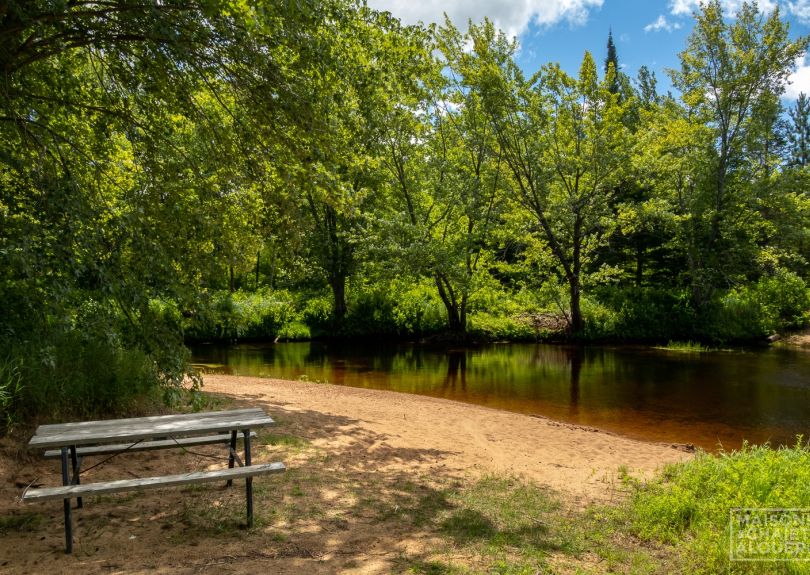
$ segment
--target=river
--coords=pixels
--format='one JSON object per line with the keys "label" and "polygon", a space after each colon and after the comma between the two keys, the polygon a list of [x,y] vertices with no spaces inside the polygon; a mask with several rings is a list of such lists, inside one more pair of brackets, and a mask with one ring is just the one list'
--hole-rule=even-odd
{"label": "river", "polygon": [[711,451],[738,448],[745,439],[751,443],[794,444],[798,434],[810,435],[810,352],[786,348],[745,351],[680,352],[642,347],[582,347],[538,344],[495,344],[465,348],[435,348],[416,345],[307,343],[243,344],[234,346],[200,345],[192,347],[193,362],[204,372],[271,377],[397,391],[444,398],[594,427],[643,440],[693,444]]}

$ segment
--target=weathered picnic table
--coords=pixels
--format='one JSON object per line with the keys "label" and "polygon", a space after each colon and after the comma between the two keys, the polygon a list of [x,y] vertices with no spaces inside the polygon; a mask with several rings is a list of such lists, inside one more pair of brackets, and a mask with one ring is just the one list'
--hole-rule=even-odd
{"label": "weathered picnic table", "polygon": [[[22,500],[29,502],[63,498],[65,525],[66,554],[72,552],[72,531],[71,498],[77,498],[77,507],[82,507],[82,496],[223,480],[230,486],[234,478],[246,478],[247,524],[252,527],[253,518],[252,477],[261,474],[284,472],[285,465],[279,462],[257,465],[251,465],[251,440],[256,434],[252,430],[272,425],[274,421],[259,408],[244,409],[162,416],[66,423],[39,426],[29,443],[29,448],[46,449],[44,457],[61,458],[62,486],[25,489]],[[84,484],[80,482],[82,456],[114,456],[130,452],[202,445],[220,443],[228,447],[228,468],[170,475],[117,480]],[[240,458],[236,448],[240,432],[244,447],[244,461]]]}

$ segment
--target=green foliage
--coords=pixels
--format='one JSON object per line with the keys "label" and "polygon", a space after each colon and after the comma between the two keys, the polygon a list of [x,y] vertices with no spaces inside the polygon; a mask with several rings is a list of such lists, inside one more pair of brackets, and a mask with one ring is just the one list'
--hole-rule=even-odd
{"label": "green foliage", "polygon": [[688,294],[671,289],[653,288],[603,288],[596,291],[593,298],[586,299],[583,305],[586,322],[585,337],[592,339],[612,339],[634,341],[665,342],[672,338],[687,338],[691,336],[694,320],[694,313],[690,307]]}
{"label": "green foliage", "polygon": [[16,422],[16,418],[20,415],[23,387],[23,379],[20,367],[20,359],[14,355],[10,355],[0,359],[0,426],[11,429]]}
{"label": "green foliage", "polygon": [[764,331],[773,332],[804,327],[810,318],[810,292],[806,283],[803,279],[794,273],[784,270],[779,270],[775,275],[761,277],[755,284],[744,287],[740,291],[747,300],[758,306],[762,312],[762,326]]}
{"label": "green foliage", "polygon": [[426,281],[412,284],[406,281],[396,281],[365,286],[355,291],[354,295],[349,301],[349,309],[341,335],[352,337],[370,337],[379,336],[392,339],[399,338],[419,338],[440,331],[446,324],[445,311],[434,287]]}
{"label": "green foliage", "polygon": [[470,303],[471,312],[469,318],[471,335],[476,339],[486,341],[535,341],[546,335],[536,331],[529,318],[532,313],[540,311],[538,304],[535,299],[527,292],[511,293],[501,287],[497,282],[489,281],[476,292]]}
{"label": "green foliage", "polygon": [[216,292],[207,304],[187,325],[185,331],[186,338],[190,340],[221,340],[228,341],[256,339],[273,339],[277,338],[294,339],[298,336],[308,337],[309,333],[296,310],[296,305],[291,295],[285,291],[263,289],[256,292]]}
{"label": "green foliage", "polygon": [[190,373],[180,338],[217,340],[376,336],[417,339],[446,329],[458,337],[523,340],[539,336],[527,316],[565,317],[571,334],[584,339],[751,341],[808,323],[810,210],[804,154],[806,98],[793,111],[792,151],[784,151],[779,94],[808,39],[791,40],[777,10],[766,16],[747,3],[729,20],[716,0],[702,4],[673,81],[682,97],[658,98],[653,73],[639,71],[640,94],[619,71],[612,39],[604,75],[587,52],[575,77],[551,62],[529,76],[516,64],[517,45],[487,20],[463,33],[452,27],[409,26],[353,0],[252,3],[219,0],[181,5],[134,0],[132,5],[11,2],[0,25],[0,258],[0,416],[11,419],[71,395],[57,390],[73,386],[86,410],[117,409],[132,399],[131,389],[177,396]]}
{"label": "green foliage", "polygon": [[2,365],[4,385],[2,401],[7,425],[35,416],[53,420],[75,417],[108,416],[112,414],[122,414],[148,406],[149,401],[157,402],[161,400],[163,391],[154,361],[142,351],[135,349],[126,349],[119,345],[92,337],[66,334],[54,339],[14,344]]}
{"label": "green foliage", "polygon": [[334,324],[333,319],[333,304],[330,296],[311,296],[306,298],[302,313],[303,321],[309,328],[313,336],[317,337],[331,334],[331,328]]}
{"label": "green foliage", "polygon": [[806,284],[801,278],[790,272],[781,271],[774,275],[760,278],[757,282],[734,289],[721,296],[709,307],[702,323],[698,324],[698,332],[704,340],[720,343],[739,341],[761,341],[769,335],[783,330],[801,327],[807,324],[810,298]]}
{"label": "green foliage", "polygon": [[729,544],[730,510],[736,508],[810,508],[810,449],[799,439],[795,448],[772,449],[767,446],[744,446],[741,450],[715,455],[699,453],[694,460],[668,466],[663,474],[653,482],[639,486],[632,498],[630,511],[633,529],[639,536],[675,545],[680,549],[691,573],[699,574],[730,573],[810,573],[810,566],[799,562],[754,564],[748,563],[728,564]]}
{"label": "green foliage", "polygon": [[443,328],[446,322],[444,309],[435,288],[425,281],[412,285],[405,284],[404,288],[397,293],[393,314],[393,318],[399,333],[411,335],[416,337],[437,332]]}
{"label": "green foliage", "polygon": [[663,350],[687,353],[698,353],[708,351],[709,348],[693,341],[670,341],[665,346],[658,348]]}

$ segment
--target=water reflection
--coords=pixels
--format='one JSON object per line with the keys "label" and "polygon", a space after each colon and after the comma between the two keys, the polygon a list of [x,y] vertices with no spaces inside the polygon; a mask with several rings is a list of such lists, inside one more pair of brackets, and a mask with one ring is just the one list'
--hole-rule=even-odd
{"label": "water reflection", "polygon": [[686,354],[643,348],[611,348],[508,344],[466,349],[435,349],[406,345],[370,346],[315,343],[286,343],[227,347],[201,346],[193,350],[195,361],[211,371],[327,382],[342,385],[392,390],[441,397],[598,427],[647,440],[696,443],[708,449],[738,447],[745,438],[751,442],[794,443],[796,434],[807,434],[807,416],[810,405],[810,353],[783,349],[748,352]]}

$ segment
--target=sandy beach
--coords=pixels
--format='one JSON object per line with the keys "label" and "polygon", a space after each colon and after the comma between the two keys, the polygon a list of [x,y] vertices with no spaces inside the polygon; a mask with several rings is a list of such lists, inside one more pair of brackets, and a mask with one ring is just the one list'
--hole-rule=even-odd
{"label": "sandy beach", "polygon": [[[508,473],[525,477],[577,498],[601,500],[609,497],[620,465],[636,476],[648,476],[663,465],[690,456],[678,446],[640,442],[609,433],[533,416],[511,413],[463,403],[409,394],[315,383],[208,374],[205,379],[205,391],[262,402],[271,413],[282,414],[291,427],[291,432],[309,438],[318,446],[338,448],[365,467],[428,469],[451,473]],[[344,418],[345,423],[337,427],[323,425],[324,416]],[[412,458],[389,456],[403,449],[414,453]]]}
{"label": "sandy beach", "polygon": [[[244,490],[213,487],[146,491],[92,499],[75,516],[75,554],[64,555],[61,504],[52,502],[24,505],[17,500],[26,484],[58,484],[58,463],[24,451],[24,438],[4,439],[0,468],[3,477],[0,525],[11,525],[0,538],[0,572],[19,573],[182,573],[392,573],[403,556],[430,556],[434,542],[430,533],[380,516],[363,503],[364,494],[374,494],[376,507],[405,505],[414,492],[435,496],[445,485],[466,483],[492,474],[522,478],[548,487],[574,509],[596,502],[622,503],[619,467],[637,477],[648,477],[665,464],[692,456],[677,446],[640,442],[593,429],[441,399],[392,392],[304,382],[217,375],[205,376],[205,388],[223,407],[260,406],[278,421],[272,432],[255,450],[254,463],[283,459],[290,470],[283,476],[257,478],[257,508],[266,514],[259,527],[246,534],[237,527],[244,513]],[[223,465],[202,456],[207,447],[179,454],[170,450],[126,455],[93,469],[83,482],[131,476],[147,476]]]}

